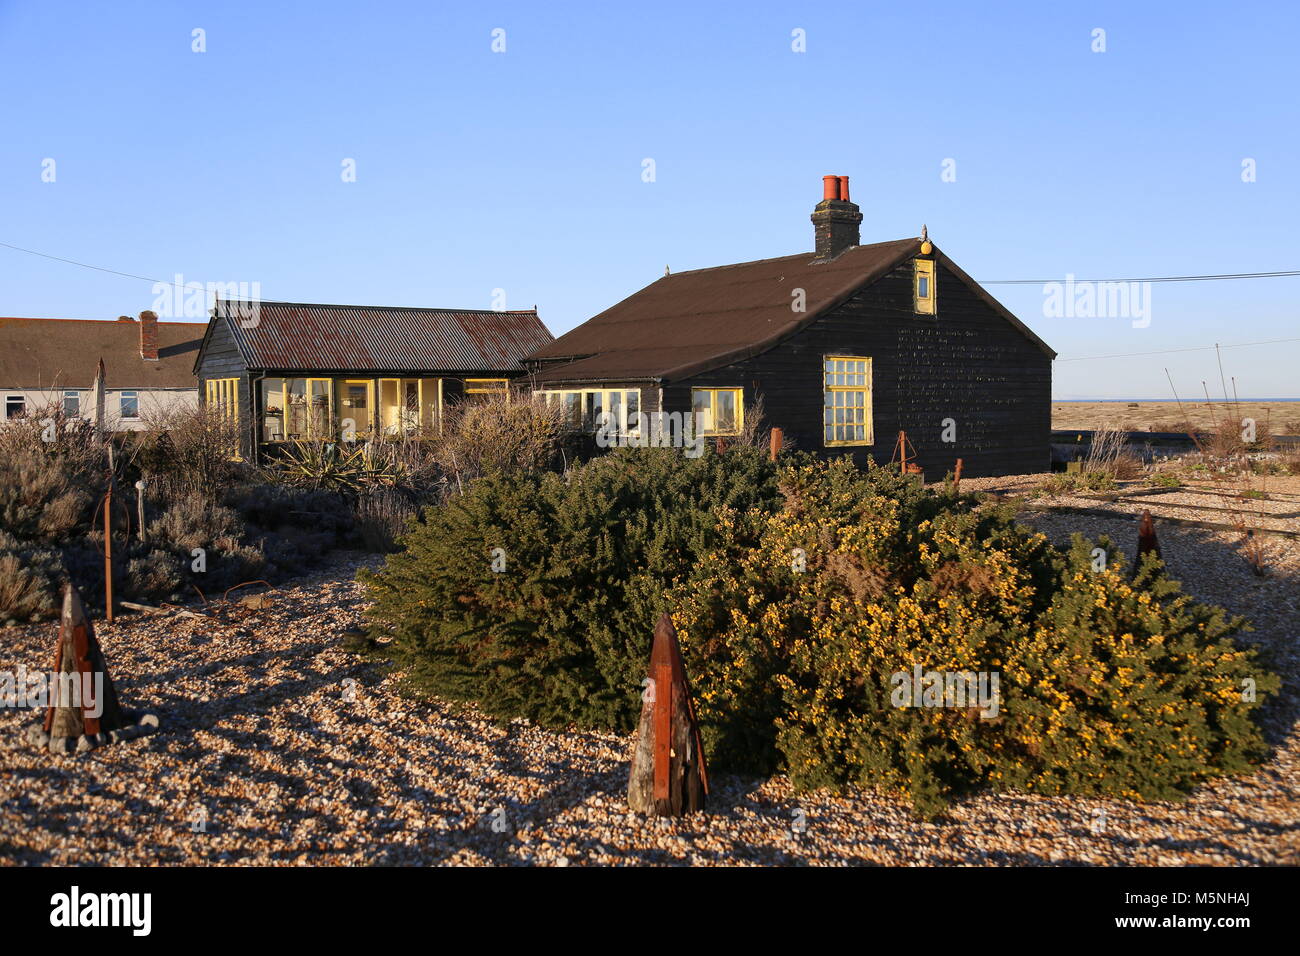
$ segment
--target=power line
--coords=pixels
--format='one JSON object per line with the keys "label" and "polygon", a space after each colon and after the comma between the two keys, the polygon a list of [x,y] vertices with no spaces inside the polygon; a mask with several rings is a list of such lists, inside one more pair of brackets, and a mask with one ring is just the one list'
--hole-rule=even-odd
{"label": "power line", "polygon": [[[1067,279],[1075,284],[1096,283],[1123,283],[1144,282],[1148,283],[1206,281],[1300,276],[1300,270],[1234,274],[1175,276],[1115,279]],[[1048,279],[985,280],[979,280],[982,285],[1038,285],[1066,281],[1059,277]]]}
{"label": "power line", "polygon": [[175,284],[166,281],[101,267],[79,261],[31,250],[4,242],[0,242],[1,246],[32,255],[66,263],[85,268],[133,279],[155,283]]}
{"label": "power line", "polygon": [[62,256],[49,255],[48,252],[39,252],[31,248],[24,248],[8,242],[0,242],[0,246],[46,259],[52,259],[59,263],[67,263],[71,265],[77,265],[84,269],[92,269],[96,272],[106,272],[111,276],[120,276],[124,278],[136,278],[143,282],[150,282],[154,285],[168,285],[187,293],[192,288],[178,282],[174,282],[160,278],[152,278],[148,276],[138,276],[133,272],[119,272],[115,269],[106,269],[101,265],[92,265],[88,263],[81,263],[74,259],[66,259]]}
{"label": "power line", "polygon": [[1142,352],[1122,353],[1107,355],[1091,356],[1057,359],[1058,362],[1078,361],[1167,354],[1208,350],[1247,347],[1300,341],[1300,337],[1246,343],[1226,344]]}
{"label": "power line", "polygon": [[[1069,279],[1075,283],[1187,282],[1300,276],[1300,270],[1229,274],[1107,279]],[[120,271],[29,249],[1,241],[0,246],[24,253],[110,274],[152,283],[181,286],[177,283]],[[1064,281],[1057,277],[1048,279],[978,280],[983,285],[1040,285]]]}

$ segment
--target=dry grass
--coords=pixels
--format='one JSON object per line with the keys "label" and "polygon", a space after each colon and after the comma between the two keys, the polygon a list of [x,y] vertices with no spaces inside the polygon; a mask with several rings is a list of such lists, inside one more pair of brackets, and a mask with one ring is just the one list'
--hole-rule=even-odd
{"label": "dry grass", "polygon": [[1113,426],[1105,426],[1094,432],[1091,446],[1084,464],[1084,471],[1088,474],[1106,475],[1116,480],[1129,480],[1142,476],[1145,470],[1142,461],[1126,444],[1126,430]]}
{"label": "dry grass", "polygon": [[236,423],[211,407],[201,406],[168,410],[141,410],[144,429],[131,435],[131,451],[146,480],[156,486],[156,491],[169,497],[179,497],[190,493],[212,494],[241,479],[246,467],[234,458],[239,446],[239,430]]}
{"label": "dry grass", "polygon": [[1201,431],[1211,431],[1219,422],[1254,418],[1260,437],[1270,434],[1300,435],[1300,403],[1271,401],[1211,402],[1183,402],[1181,408],[1177,402],[1171,400],[1148,402],[1054,402],[1052,406],[1052,428],[1058,430],[1091,430],[1107,423],[1131,431],[1183,432],[1189,427]]}
{"label": "dry grass", "polygon": [[443,435],[433,443],[433,459],[459,488],[471,479],[489,474],[541,470],[551,467],[558,457],[565,428],[564,413],[559,405],[549,406],[539,398],[516,395],[490,395],[484,400],[456,402],[445,409]]}

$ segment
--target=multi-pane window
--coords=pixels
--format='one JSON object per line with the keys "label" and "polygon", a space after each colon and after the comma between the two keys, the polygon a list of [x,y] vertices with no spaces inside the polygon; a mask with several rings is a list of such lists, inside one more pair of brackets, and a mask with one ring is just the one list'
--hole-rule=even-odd
{"label": "multi-pane window", "polygon": [[63,415],[66,419],[72,419],[80,416],[80,393],[76,390],[65,390],[63,393],[62,405]]}
{"label": "multi-pane window", "polygon": [[558,405],[563,409],[566,424],[573,429],[594,432],[604,424],[613,434],[626,435],[638,435],[640,391],[636,389],[588,389],[584,390],[548,390],[539,393],[549,406]]}
{"label": "multi-pane window", "polygon": [[921,259],[914,259],[915,271],[914,295],[915,311],[922,314],[935,314],[935,264],[933,260]]}
{"label": "multi-pane window", "polygon": [[465,393],[469,401],[476,402],[485,402],[490,400],[495,396],[509,396],[509,379],[465,379]]}
{"label": "multi-pane window", "polygon": [[692,392],[692,408],[696,415],[696,422],[701,434],[708,436],[740,435],[743,425],[743,413],[742,388],[694,388]]}
{"label": "multi-pane window", "polygon": [[205,384],[205,399],[207,404],[212,411],[233,422],[238,422],[239,400],[238,379],[234,378],[208,379]]}
{"label": "multi-pane window", "polygon": [[119,393],[119,414],[122,419],[139,419],[139,402],[137,390],[124,390]]}
{"label": "multi-pane window", "polygon": [[5,413],[6,419],[15,419],[23,417],[26,412],[26,405],[25,398],[20,395],[8,395],[5,400]]}
{"label": "multi-pane window", "polygon": [[871,359],[867,357],[833,356],[824,357],[824,445],[868,445],[873,443],[871,412]]}
{"label": "multi-pane window", "polygon": [[288,440],[326,440],[333,437],[333,380],[298,378],[289,379],[267,378],[261,380],[262,440],[269,442]]}

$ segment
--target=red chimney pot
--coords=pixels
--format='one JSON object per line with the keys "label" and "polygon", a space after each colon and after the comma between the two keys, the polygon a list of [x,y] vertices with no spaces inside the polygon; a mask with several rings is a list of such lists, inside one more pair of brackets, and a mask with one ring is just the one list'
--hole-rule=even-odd
{"label": "red chimney pot", "polygon": [[823,176],[824,192],[824,200],[836,200],[840,199],[840,183],[841,177],[831,175]]}
{"label": "red chimney pot", "polygon": [[839,198],[841,201],[850,202],[849,185],[849,177],[846,175],[837,177],[838,179]]}

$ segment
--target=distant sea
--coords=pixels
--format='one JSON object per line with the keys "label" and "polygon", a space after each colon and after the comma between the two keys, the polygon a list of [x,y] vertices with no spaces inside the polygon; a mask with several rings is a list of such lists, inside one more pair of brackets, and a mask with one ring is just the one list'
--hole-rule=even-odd
{"label": "distant sea", "polygon": [[[1053,398],[1052,403],[1126,403],[1157,402],[1161,403],[1174,402],[1172,397],[1157,398]],[[1300,402],[1300,398],[1269,398],[1242,397],[1229,399],[1215,398],[1211,400],[1217,403],[1221,403],[1225,401],[1256,402]],[[1204,402],[1203,397],[1194,399],[1184,399],[1184,403],[1195,404]]]}

